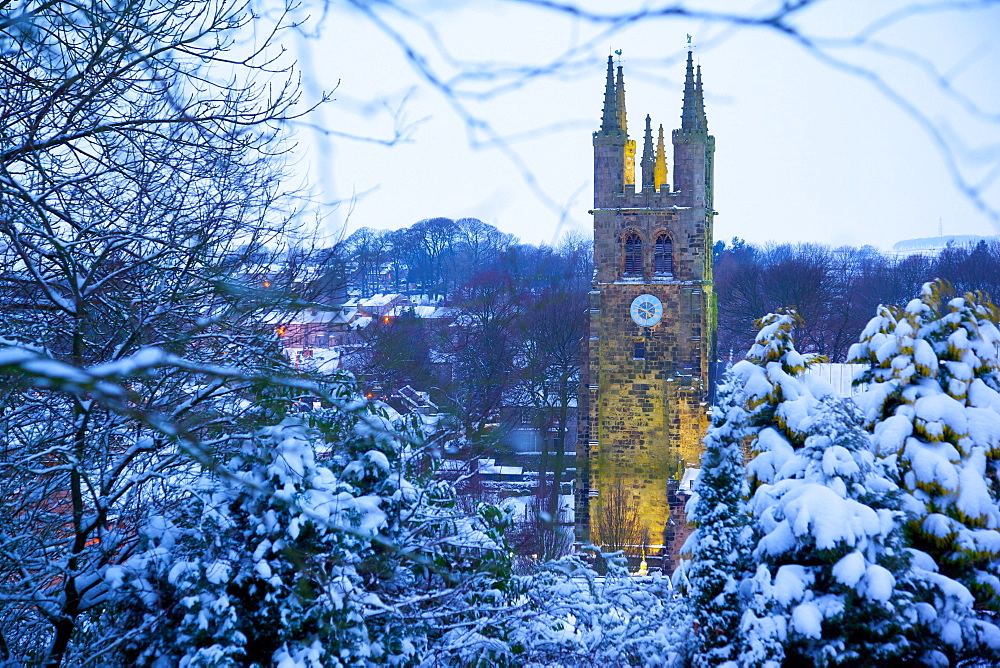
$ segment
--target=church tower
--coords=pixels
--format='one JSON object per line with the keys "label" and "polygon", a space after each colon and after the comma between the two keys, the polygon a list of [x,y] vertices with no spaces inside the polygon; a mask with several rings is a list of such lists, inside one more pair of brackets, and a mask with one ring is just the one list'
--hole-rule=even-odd
{"label": "church tower", "polygon": [[649,540],[648,553],[676,553],[684,520],[682,499],[675,493],[686,468],[698,468],[707,419],[710,362],[714,361],[714,299],[712,288],[713,159],[715,138],[708,134],[703,98],[700,66],[696,69],[688,52],[680,129],[673,130],[673,188],[669,186],[662,124],[654,141],[651,117],[646,115],[638,186],[635,179],[636,142],[628,138],[623,71],[609,56],[601,127],[594,134],[594,279],[589,298],[589,334],[581,374],[577,455],[578,479],[576,509],[578,540],[600,544],[614,543],[614,516],[636,509]]}

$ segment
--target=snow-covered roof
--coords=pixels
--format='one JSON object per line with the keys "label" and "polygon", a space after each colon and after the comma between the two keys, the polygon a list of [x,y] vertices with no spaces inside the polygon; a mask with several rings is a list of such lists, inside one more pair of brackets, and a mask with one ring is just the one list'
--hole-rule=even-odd
{"label": "snow-covered roof", "polygon": [[698,477],[701,468],[685,468],[685,470],[678,488],[678,492],[681,493],[689,494],[693,492],[693,487]]}
{"label": "snow-covered roof", "polygon": [[853,387],[852,382],[855,377],[868,366],[864,364],[823,363],[811,365],[805,372],[803,376],[821,379],[832,386],[835,392],[841,396],[852,396],[862,392],[867,388],[863,386]]}
{"label": "snow-covered roof", "polygon": [[414,315],[419,318],[431,318],[438,307],[432,306],[415,306],[412,307]]}
{"label": "snow-covered roof", "polygon": [[389,309],[383,314],[392,317],[397,317],[408,311],[410,307],[404,304],[399,304]]}
{"label": "snow-covered roof", "polygon": [[477,460],[477,472],[482,475],[489,475],[519,477],[523,475],[523,467],[517,466],[511,466],[497,465],[494,458],[483,458]]}
{"label": "snow-covered roof", "polygon": [[398,293],[391,293],[385,294],[379,293],[365,299],[359,300],[359,305],[367,308],[384,306],[398,299],[402,299],[405,297]]}
{"label": "snow-covered roof", "polygon": [[341,324],[349,324],[359,313],[356,306],[347,306],[345,305],[339,310],[331,321],[332,323]]}
{"label": "snow-covered roof", "polygon": [[269,324],[320,324],[332,322],[339,316],[338,312],[321,310],[308,309],[294,312],[282,311],[277,311],[269,314],[262,320]]}
{"label": "snow-covered roof", "polygon": [[412,408],[425,407],[438,408],[430,399],[430,393],[416,390],[409,385],[406,385],[399,389],[395,394],[402,399]]}
{"label": "snow-covered roof", "polygon": [[308,348],[309,354],[304,354],[302,348],[286,348],[285,353],[299,369],[315,371],[321,373],[332,373],[340,368],[341,354],[338,349],[322,348]]}
{"label": "snow-covered roof", "polygon": [[437,307],[430,317],[435,318],[457,318],[461,311],[455,307],[441,306],[443,307]]}
{"label": "snow-covered roof", "polygon": [[523,467],[517,466],[511,466],[495,465],[496,464],[479,468],[479,473],[486,475],[515,476],[519,476],[523,475]]}

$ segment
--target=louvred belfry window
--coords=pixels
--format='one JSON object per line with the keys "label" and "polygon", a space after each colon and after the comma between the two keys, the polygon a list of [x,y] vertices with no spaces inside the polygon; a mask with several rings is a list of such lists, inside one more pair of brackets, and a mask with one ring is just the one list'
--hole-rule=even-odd
{"label": "louvred belfry window", "polygon": [[633,232],[626,235],[623,240],[624,250],[624,275],[629,276],[638,276],[642,274],[642,241],[638,234]]}
{"label": "louvred belfry window", "polygon": [[657,235],[655,242],[654,251],[654,274],[662,276],[670,276],[673,274],[672,255],[672,243],[670,238],[666,233]]}

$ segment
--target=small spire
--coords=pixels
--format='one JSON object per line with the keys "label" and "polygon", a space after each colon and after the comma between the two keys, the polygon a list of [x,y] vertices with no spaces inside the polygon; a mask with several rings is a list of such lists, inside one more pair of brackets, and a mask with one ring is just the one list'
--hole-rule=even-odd
{"label": "small spire", "polygon": [[646,118],[643,151],[641,161],[641,173],[643,190],[654,190],[657,185],[654,180],[655,168],[655,160],[651,123],[651,117],[647,114]]}
{"label": "small spire", "polygon": [[605,133],[615,132],[621,129],[618,124],[617,97],[614,75],[614,69],[613,56],[609,55],[608,62],[606,87],[602,120],[601,131]]}
{"label": "small spire", "polygon": [[664,139],[664,132],[663,125],[660,124],[654,164],[653,176],[653,180],[657,189],[663,189],[667,182],[668,170],[666,162],[666,157]]}
{"label": "small spire", "polygon": [[623,76],[623,67],[618,64],[617,71],[616,98],[616,104],[618,120],[618,127],[627,137],[627,127],[625,101],[625,90]]}
{"label": "small spire", "polygon": [[697,95],[694,71],[693,58],[693,53],[689,49],[687,59],[684,93],[683,99],[681,131],[695,132],[699,123],[699,114],[697,106]]}
{"label": "small spire", "polygon": [[700,64],[698,64],[696,72],[696,106],[698,113],[698,117],[700,126],[699,129],[707,133],[707,117],[705,112]]}

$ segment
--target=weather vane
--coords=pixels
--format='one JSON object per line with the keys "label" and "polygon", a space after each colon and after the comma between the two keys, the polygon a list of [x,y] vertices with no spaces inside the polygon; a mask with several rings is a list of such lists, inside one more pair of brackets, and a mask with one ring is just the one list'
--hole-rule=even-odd
{"label": "weather vane", "polygon": [[614,49],[614,54],[618,56],[618,61],[619,65],[621,64],[621,60],[622,50],[620,49],[616,49],[615,51]]}
{"label": "weather vane", "polygon": [[693,45],[692,42],[692,35],[687,33],[686,38],[686,43],[689,50],[695,47]]}

